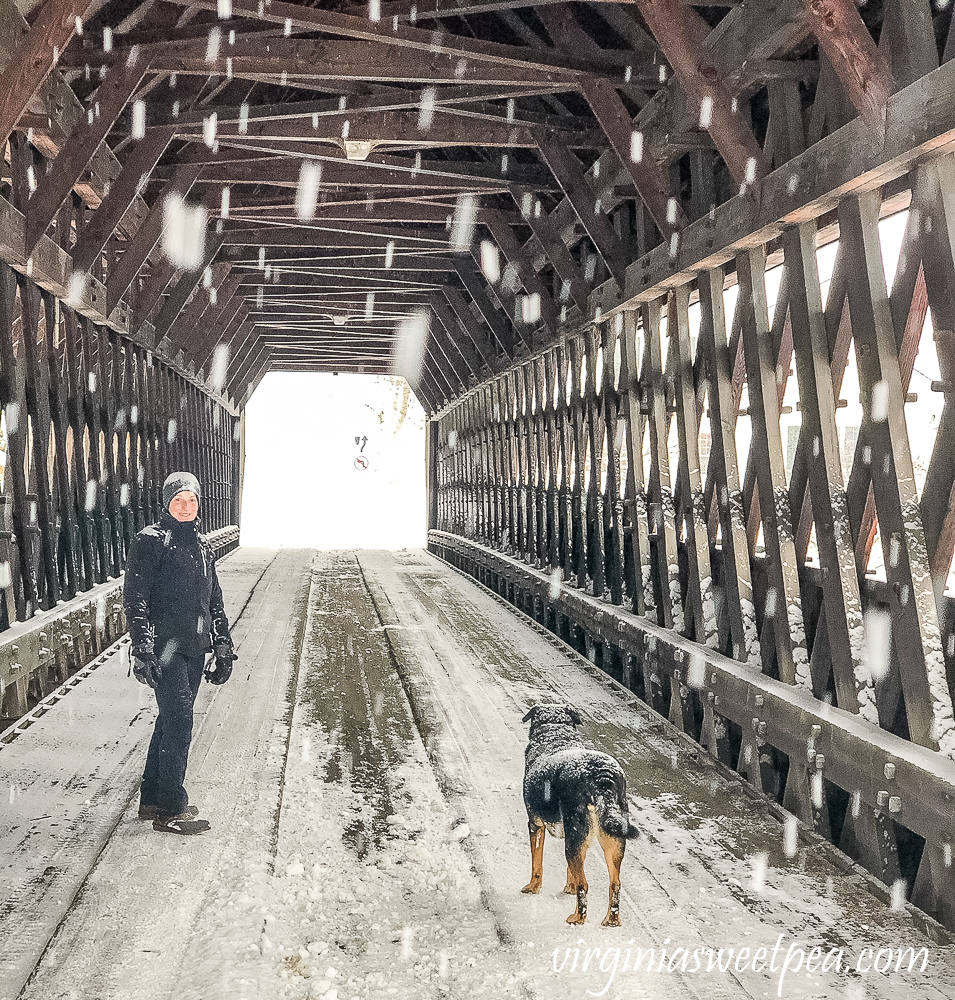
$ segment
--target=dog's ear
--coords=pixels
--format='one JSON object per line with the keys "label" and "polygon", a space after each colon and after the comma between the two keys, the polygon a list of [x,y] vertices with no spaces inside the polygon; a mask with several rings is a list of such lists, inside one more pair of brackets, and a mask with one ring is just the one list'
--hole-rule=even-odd
{"label": "dog's ear", "polygon": [[526,714],[522,719],[522,723],[525,723],[533,719],[536,714],[539,710],[540,706],[532,706]]}
{"label": "dog's ear", "polygon": [[582,723],[582,719],[580,715],[577,710],[573,708],[568,706],[568,710],[572,723],[576,726],[580,726]]}

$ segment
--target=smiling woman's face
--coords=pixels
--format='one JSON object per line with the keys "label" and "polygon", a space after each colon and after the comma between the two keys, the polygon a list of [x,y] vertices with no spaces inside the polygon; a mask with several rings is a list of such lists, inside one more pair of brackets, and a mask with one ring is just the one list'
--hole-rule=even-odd
{"label": "smiling woman's face", "polygon": [[196,519],[198,511],[198,500],[195,494],[190,491],[183,491],[176,494],[170,502],[169,511],[175,519],[181,522],[189,522]]}

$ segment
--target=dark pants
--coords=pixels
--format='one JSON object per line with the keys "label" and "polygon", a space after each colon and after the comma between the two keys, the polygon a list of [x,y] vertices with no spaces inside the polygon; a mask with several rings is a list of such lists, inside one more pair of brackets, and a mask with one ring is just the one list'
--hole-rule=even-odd
{"label": "dark pants", "polygon": [[188,803],[188,796],[183,786],[193,728],[193,708],[202,676],[205,659],[204,655],[186,657],[176,654],[163,666],[161,679],[155,692],[159,708],[159,713],[148,751],[141,787],[140,804],[155,806],[161,815],[173,815],[182,811]]}

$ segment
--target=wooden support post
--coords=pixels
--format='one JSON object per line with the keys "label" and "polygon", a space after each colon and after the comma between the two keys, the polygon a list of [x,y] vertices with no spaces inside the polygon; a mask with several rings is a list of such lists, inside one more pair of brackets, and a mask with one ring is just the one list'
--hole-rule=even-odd
{"label": "wooden support post", "polygon": [[678,287],[668,298],[667,321],[670,351],[674,353],[674,388],[680,456],[678,475],[681,485],[681,510],[678,518],[685,526],[687,569],[687,608],[693,619],[693,636],[697,641],[713,647],[717,645],[716,607],[707,526],[707,512],[704,507],[699,451],[699,427],[689,328],[689,285],[685,284]]}
{"label": "wooden support post", "polygon": [[905,417],[899,359],[878,240],[878,193],[848,199],[840,206],[839,219],[854,277],[847,286],[866,437],[871,447],[870,470],[884,553],[887,579],[892,595],[893,638],[898,652],[910,738],[923,746],[955,748],[955,723],[944,667],[935,599],[927,558]]}
{"label": "wooden support post", "polygon": [[733,429],[735,409],[732,397],[732,376],[729,347],[727,343],[722,268],[716,268],[701,275],[698,282],[701,316],[698,351],[702,351],[708,363],[709,378],[706,401],[708,407],[711,437],[710,478],[717,491],[717,508],[721,530],[724,597],[723,608],[726,636],[724,647],[733,658],[758,665],[758,638],[736,445]]}
{"label": "wooden support post", "polygon": [[754,467],[766,550],[768,554],[768,587],[763,613],[763,631],[771,637],[780,679],[789,684],[810,685],[809,666],[801,607],[798,573],[792,537],[792,517],[789,508],[785,465],[780,433],[779,411],[780,405],[776,374],[776,359],[772,353],[765,283],[766,257],[764,248],[740,253],[736,260],[740,284],[740,299],[737,306],[742,316],[742,342],[745,361],[752,432],[752,445],[748,464]]}
{"label": "wooden support post", "polygon": [[656,541],[655,574],[659,585],[658,623],[682,633],[685,626],[677,544],[677,526],[667,436],[668,423],[665,379],[660,338],[662,303],[658,300],[644,306],[641,311],[645,348],[641,382],[646,386],[651,459],[651,472],[649,491],[652,533]]}

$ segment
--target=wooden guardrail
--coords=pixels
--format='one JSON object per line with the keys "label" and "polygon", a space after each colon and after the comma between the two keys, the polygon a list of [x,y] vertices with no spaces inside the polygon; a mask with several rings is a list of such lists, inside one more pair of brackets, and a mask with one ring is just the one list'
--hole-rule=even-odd
{"label": "wooden guardrail", "polygon": [[[854,815],[863,807],[918,834],[946,865],[950,866],[955,836],[955,762],[947,755],[927,749],[814,697],[808,690],[778,681],[720,653],[567,584],[553,585],[550,573],[456,535],[433,530],[428,535],[429,550],[481,582],[539,622],[586,651],[588,657],[631,690],[642,688],[653,708],[762,791],[773,797],[773,788],[763,786],[761,764],[771,747],[788,755],[791,778],[786,788],[803,787],[819,809],[824,779],[851,795]],[[737,752],[730,756],[726,723],[733,723],[742,738]],[[941,913],[942,923],[954,926],[947,913]],[[798,814],[797,802],[782,804]]]}
{"label": "wooden guardrail", "polygon": [[[106,648],[127,631],[122,600],[123,576],[107,581],[50,610],[39,612],[26,622],[19,622],[0,635],[0,730],[9,727],[71,677],[90,663]],[[239,527],[231,525],[207,534],[217,558],[238,546]]]}

